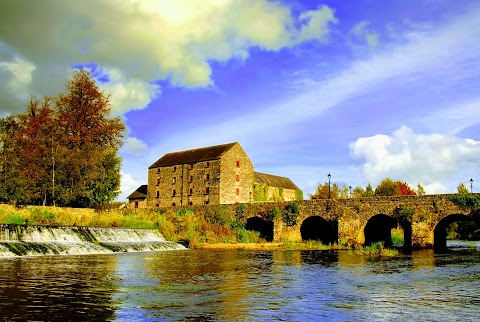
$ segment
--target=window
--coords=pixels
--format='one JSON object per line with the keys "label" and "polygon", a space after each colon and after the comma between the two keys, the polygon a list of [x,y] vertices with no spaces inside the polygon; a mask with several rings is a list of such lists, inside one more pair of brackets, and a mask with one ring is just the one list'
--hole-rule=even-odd
{"label": "window", "polygon": [[193,195],[193,190],[191,187],[189,190],[189,195]]}
{"label": "window", "polygon": [[175,184],[176,182],[176,177],[173,177],[172,180],[172,184]]}
{"label": "window", "polygon": [[210,165],[208,161],[206,163],[206,168],[209,168],[209,164]]}
{"label": "window", "polygon": [[176,190],[173,190],[172,192],[172,196],[175,197],[176,193]]}
{"label": "window", "polygon": [[174,201],[172,204],[172,207],[175,207],[176,205]]}
{"label": "window", "polygon": [[239,195],[240,191],[237,187],[236,191],[236,195]]}
{"label": "window", "polygon": [[239,167],[240,167],[240,162],[238,159],[236,162],[236,166]]}
{"label": "window", "polygon": [[189,176],[189,183],[192,183],[193,181],[193,176]]}
{"label": "window", "polygon": [[157,202],[156,207],[158,208],[160,206]]}
{"label": "window", "polygon": [[194,204],[193,203],[192,201],[188,201],[190,202],[188,203],[190,206]]}
{"label": "window", "polygon": [[209,194],[209,187],[206,187],[205,190],[205,194]]}
{"label": "window", "polygon": [[157,174],[161,173],[160,172],[160,168],[157,168]]}
{"label": "window", "polygon": [[206,181],[209,181],[210,179],[210,175],[208,174],[206,174]]}
{"label": "window", "polygon": [[193,164],[189,164],[189,170],[193,170],[193,166],[195,166]]}
{"label": "window", "polygon": [[160,179],[157,179],[157,183],[156,184],[157,186],[160,185]]}
{"label": "window", "polygon": [[173,166],[173,172],[177,171],[176,170],[176,166]]}
{"label": "window", "polygon": [[204,205],[208,205],[209,203],[209,201],[207,199],[204,203],[206,204]]}
{"label": "window", "polygon": [[156,198],[159,198],[160,196],[160,192],[158,191],[156,191]]}
{"label": "window", "polygon": [[240,181],[240,176],[238,175],[236,175],[236,180],[237,182]]}
{"label": "window", "polygon": [[139,204],[137,200],[135,203],[135,208],[138,208],[139,206]]}

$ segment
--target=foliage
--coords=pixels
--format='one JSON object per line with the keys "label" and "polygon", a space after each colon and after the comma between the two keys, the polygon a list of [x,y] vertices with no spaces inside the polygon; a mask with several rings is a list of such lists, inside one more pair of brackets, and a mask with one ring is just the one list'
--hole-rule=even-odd
{"label": "foliage", "polygon": [[285,208],[283,214],[283,220],[286,225],[290,227],[294,226],[297,224],[299,212],[299,206],[297,203],[293,202],[285,206]]}
{"label": "foliage", "polygon": [[304,198],[303,191],[299,189],[295,190],[295,200],[299,201],[304,200]]}
{"label": "foliage", "polygon": [[464,183],[460,183],[457,188],[458,193],[461,194],[467,194],[471,192],[469,190]]}
{"label": "foliage", "polygon": [[254,184],[253,187],[253,201],[266,201],[267,199],[266,187],[267,189],[269,188],[260,184]]}
{"label": "foliage", "polygon": [[[312,199],[328,199],[329,197],[329,183],[327,182],[324,184],[318,184],[315,193],[309,195],[311,200]],[[331,183],[330,188],[330,199],[338,199],[340,195],[339,186],[335,183],[332,185]]]}
{"label": "foliage", "polygon": [[456,205],[465,210],[468,210],[473,211],[479,209],[480,209],[480,196],[479,196],[475,194],[470,194],[466,193],[468,194],[457,194],[449,196],[449,200],[453,202]]}
{"label": "foliage", "polygon": [[120,182],[120,159],[118,155],[124,126],[119,118],[110,118],[111,107],[108,97],[101,92],[91,78],[89,72],[83,70],[74,73],[73,78],[67,82],[67,90],[56,98],[45,97],[42,102],[36,98],[31,99],[24,113],[6,117],[0,120],[0,202],[8,202],[16,204],[46,204],[82,207],[108,204],[117,196]]}
{"label": "foliage", "polygon": [[404,234],[403,230],[394,228],[394,229],[391,230],[391,234],[392,244],[395,245],[403,245],[404,243]]}
{"label": "foliage", "polygon": [[275,218],[276,219],[280,213],[280,209],[275,205],[273,208],[268,211],[266,220],[269,222],[274,222]]}
{"label": "foliage", "polygon": [[235,212],[236,219],[236,223],[244,223],[245,219],[246,210],[246,206],[243,204],[239,204],[236,208],[236,214]]}
{"label": "foliage", "polygon": [[343,185],[339,193],[339,198],[342,199],[348,199],[350,197],[350,193],[348,187],[345,185]]}
{"label": "foliage", "polygon": [[417,190],[416,192],[418,196],[424,196],[426,194],[423,186],[419,183],[417,185]]}
{"label": "foliage", "polygon": [[407,223],[411,223],[414,212],[414,210],[407,206],[401,206],[403,207],[398,207],[394,210],[393,215],[394,218],[401,224]]}
{"label": "foliage", "polygon": [[352,252],[356,255],[368,256],[381,257],[387,257],[396,256],[399,254],[398,250],[394,249],[385,248],[383,242],[378,242],[364,247],[356,246]]}
{"label": "foliage", "polygon": [[366,188],[365,193],[365,197],[372,197],[376,194],[375,193],[373,189],[373,188],[370,183],[369,183]]}
{"label": "foliage", "polygon": [[416,193],[407,183],[400,181],[394,181],[390,178],[386,178],[376,187],[375,191],[375,195],[380,196],[399,196],[412,195],[416,195]]}

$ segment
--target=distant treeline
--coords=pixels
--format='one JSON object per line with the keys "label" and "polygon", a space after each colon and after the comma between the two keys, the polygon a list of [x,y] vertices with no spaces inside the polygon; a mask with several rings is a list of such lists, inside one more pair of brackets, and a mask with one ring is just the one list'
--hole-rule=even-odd
{"label": "distant treeline", "polygon": [[0,119],[0,202],[6,203],[87,207],[106,204],[112,201],[119,193],[121,159],[118,152],[125,127],[120,118],[110,118],[111,106],[108,98],[96,85],[89,72],[82,70],[74,73],[72,79],[67,81],[66,92],[54,97],[46,97],[42,100],[35,98],[31,98],[24,113],[8,116]]}

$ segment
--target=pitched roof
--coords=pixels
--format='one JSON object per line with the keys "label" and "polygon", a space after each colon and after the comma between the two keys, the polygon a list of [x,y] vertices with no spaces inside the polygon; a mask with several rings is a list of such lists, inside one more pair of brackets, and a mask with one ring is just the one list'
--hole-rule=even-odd
{"label": "pitched roof", "polygon": [[232,143],[214,146],[200,148],[176,152],[167,153],[149,167],[149,169],[167,166],[177,165],[197,162],[213,160],[219,159],[222,155],[233,147],[237,142]]}
{"label": "pitched roof", "polygon": [[140,187],[135,190],[132,194],[127,197],[129,199],[137,199],[146,198],[147,196],[147,185],[141,185]]}
{"label": "pitched roof", "polygon": [[288,189],[295,190],[299,190],[299,188],[288,178],[274,175],[256,172],[255,173],[254,179],[255,183],[265,184],[271,187],[275,187]]}

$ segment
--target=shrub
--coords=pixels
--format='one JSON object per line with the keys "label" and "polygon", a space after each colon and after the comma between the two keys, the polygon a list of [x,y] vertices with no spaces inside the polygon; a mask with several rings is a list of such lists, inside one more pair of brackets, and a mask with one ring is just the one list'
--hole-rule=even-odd
{"label": "shrub", "polygon": [[283,220],[286,225],[290,227],[294,226],[297,224],[299,212],[299,207],[297,203],[289,203],[285,208],[283,214]]}

